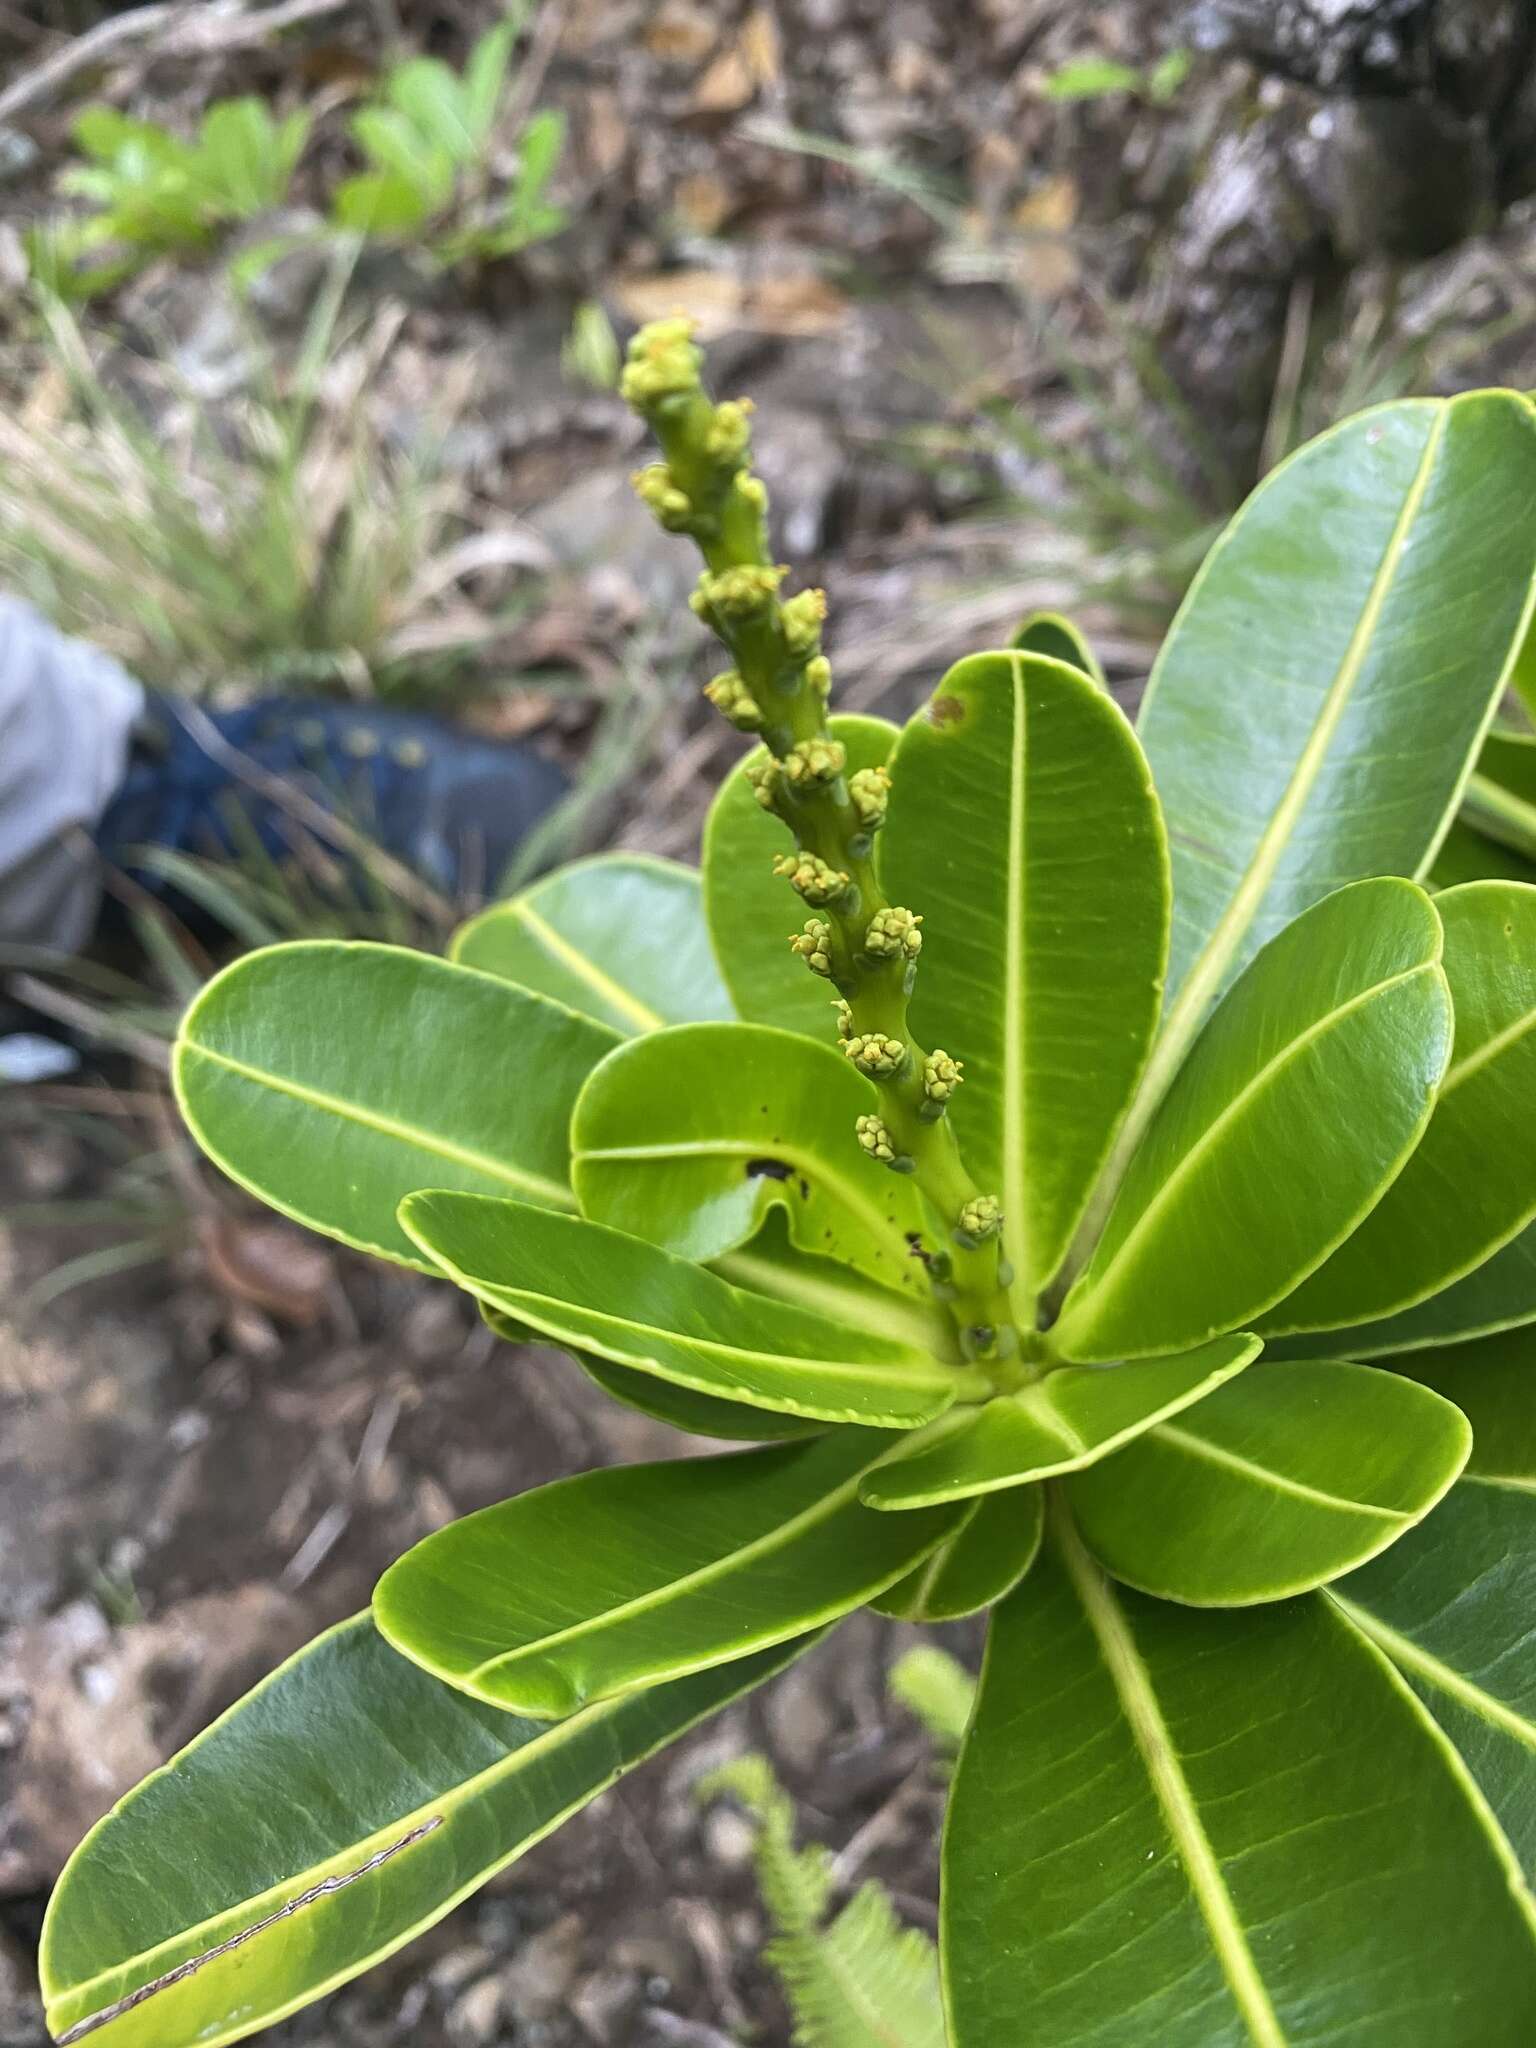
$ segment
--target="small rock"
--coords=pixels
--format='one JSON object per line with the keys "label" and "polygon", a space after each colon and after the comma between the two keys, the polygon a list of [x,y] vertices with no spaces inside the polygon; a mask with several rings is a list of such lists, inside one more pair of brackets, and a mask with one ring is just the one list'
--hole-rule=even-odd
{"label": "small rock", "polygon": [[560,2012],[577,1973],[585,1929],[581,1916],[569,1912],[528,1938],[515,1958],[501,1970],[499,1983],[508,2016],[524,2024],[549,2018]]}
{"label": "small rock", "polygon": [[503,1986],[495,1975],[478,1979],[455,2000],[447,2015],[446,2028],[449,2039],[459,2048],[477,2048],[494,2037],[502,2015]]}
{"label": "small rock", "polygon": [[600,2048],[618,2048],[632,2040],[635,2019],[645,2000],[645,1984],[636,1970],[607,1965],[582,1981],[571,1995],[568,2006],[587,2038]]}

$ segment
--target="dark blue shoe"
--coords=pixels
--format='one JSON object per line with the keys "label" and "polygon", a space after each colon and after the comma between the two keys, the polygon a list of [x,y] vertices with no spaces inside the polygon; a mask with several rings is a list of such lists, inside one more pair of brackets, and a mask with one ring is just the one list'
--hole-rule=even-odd
{"label": "dark blue shoe", "polygon": [[491,895],[522,841],[564,794],[567,780],[558,768],[523,744],[491,742],[459,731],[430,715],[272,697],[235,712],[213,712],[171,698],[150,698],[124,783],[101,820],[96,841],[105,859],[160,893],[170,893],[141,860],[146,847],[203,857],[237,857],[253,836],[277,862],[291,855],[299,838],[316,836],[288,792],[297,790],[454,901]]}

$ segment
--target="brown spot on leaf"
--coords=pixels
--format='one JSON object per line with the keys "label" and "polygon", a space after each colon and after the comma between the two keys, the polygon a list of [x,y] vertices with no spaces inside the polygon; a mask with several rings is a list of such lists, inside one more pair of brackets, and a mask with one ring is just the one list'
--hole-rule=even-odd
{"label": "brown spot on leaf", "polygon": [[963,702],[957,697],[947,695],[933,699],[928,710],[929,721],[936,727],[942,728],[962,722],[966,715],[966,708]]}

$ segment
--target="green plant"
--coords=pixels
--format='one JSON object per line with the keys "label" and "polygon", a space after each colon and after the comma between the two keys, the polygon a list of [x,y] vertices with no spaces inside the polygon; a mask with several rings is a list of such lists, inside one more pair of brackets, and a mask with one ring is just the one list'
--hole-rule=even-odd
{"label": "green plant", "polygon": [[1091,56],[1065,62],[1046,76],[1043,87],[1046,97],[1063,102],[1095,99],[1122,92],[1144,98],[1156,105],[1164,105],[1174,98],[1188,76],[1193,62],[1189,51],[1176,47],[1149,66],[1139,67],[1109,57]]}
{"label": "green plant", "polygon": [[155,123],[131,118],[106,105],[89,106],[76,118],[71,135],[87,162],[67,169],[59,178],[60,191],[91,202],[91,212],[50,222],[27,237],[33,279],[61,297],[82,298],[115,287],[157,255],[206,248],[217,228],[251,219],[282,204],[309,133],[310,115],[298,110],[276,121],[260,98],[243,97],[217,101],[206,110],[196,140],[186,141]]}
{"label": "green plant", "polygon": [[[754,1752],[702,1776],[694,1790],[702,1801],[731,1798],[756,1822],[755,1868],[762,1897],[775,1929],[764,1956],[783,1986],[795,2024],[796,2048],[944,2048],[937,1956],[926,1935],[900,1926],[890,1897],[876,1880],[867,1881],[833,1916],[828,1912],[838,1882],[838,1862],[819,1844],[796,1850],[794,1807],[765,1757]],[[925,1724],[946,1762],[959,1748],[975,1701],[975,1680],[954,1657],[927,1643],[907,1651],[891,1668],[889,1692]]]}
{"label": "green plant", "polygon": [[[397,699],[434,694],[472,675],[485,647],[517,620],[522,599],[515,593],[495,612],[470,600],[462,580],[516,567],[527,557],[524,539],[479,528],[466,488],[442,468],[430,443],[401,450],[378,420],[368,392],[396,329],[387,313],[360,337],[343,332],[339,312],[347,265],[334,270],[287,373],[261,370],[248,393],[217,403],[162,367],[154,405],[143,410],[99,371],[100,341],[59,301],[45,300],[40,358],[71,394],[68,416],[46,423],[0,415],[0,582],[30,598],[62,627],[108,649],[146,682],[185,694],[303,684],[332,693]],[[446,430],[456,395],[448,390],[438,426]]]}
{"label": "green plant", "polygon": [[[189,1010],[176,1053],[181,1106],[209,1156],[278,1209],[353,1245],[459,1282],[503,1334],[564,1342],[603,1389],[653,1415],[757,1448],[560,1480],[435,1533],[385,1573],[372,1609],[301,1653],[100,1824],[65,1871],[43,1935],[43,1976],[55,2031],[117,2048],[238,2039],[404,1942],[629,1765],[788,1661],[857,1604],[915,1621],[993,1609],[980,1692],[949,1800],[941,1920],[946,2020],[954,2048],[1004,2043],[1520,2044],[1536,2016],[1536,1681],[1526,1647],[1536,1552],[1536,1437],[1525,1379],[1536,1363],[1536,890],[1512,882],[1421,888],[1532,617],[1536,410],[1513,392],[1395,403],[1344,423],[1268,477],[1212,550],[1162,651],[1136,732],[1084,667],[1025,646],[962,661],[906,728],[828,715],[820,592],[781,597],[742,406],[709,401],[685,322],[664,322],[633,342],[624,387],[662,443],[641,496],[706,557],[694,608],[731,654],[709,698],[759,745],[714,806],[698,876],[626,854],[568,867],[470,923],[445,963],[386,946],[286,945],[237,962]],[[782,910],[773,865],[805,899],[789,951],[767,944]]]}
{"label": "green plant", "polygon": [[338,186],[331,207],[336,224],[374,238],[422,242],[445,267],[509,256],[560,231],[565,214],[546,196],[564,141],[564,116],[555,109],[540,110],[526,120],[517,138],[517,169],[508,183],[497,177],[491,154],[507,97],[509,63],[522,23],[521,11],[509,15],[474,45],[461,76],[437,58],[413,57],[391,68],[376,102],[354,114],[350,129],[370,168]]}

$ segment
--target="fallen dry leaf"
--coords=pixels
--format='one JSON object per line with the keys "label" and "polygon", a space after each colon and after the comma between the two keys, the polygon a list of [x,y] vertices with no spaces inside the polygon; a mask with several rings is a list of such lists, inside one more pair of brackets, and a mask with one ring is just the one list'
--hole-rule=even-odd
{"label": "fallen dry leaf", "polygon": [[336,1278],[332,1254],[308,1234],[287,1223],[238,1219],[221,1215],[204,1219],[199,1226],[199,1240],[210,1279],[233,1300],[263,1310],[297,1327],[308,1327],[318,1320]]}
{"label": "fallen dry leaf", "polygon": [[696,321],[700,340],[707,342],[731,331],[747,330],[783,336],[814,336],[837,331],[852,311],[848,298],[831,283],[810,271],[784,273],[746,280],[722,271],[694,268],[633,276],[616,281],[613,294],[623,311],[638,323],[685,313]]}

